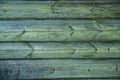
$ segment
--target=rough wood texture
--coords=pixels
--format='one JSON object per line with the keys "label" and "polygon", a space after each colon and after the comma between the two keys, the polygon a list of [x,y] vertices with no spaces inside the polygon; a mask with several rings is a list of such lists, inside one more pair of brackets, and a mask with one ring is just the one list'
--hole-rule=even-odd
{"label": "rough wood texture", "polygon": [[32,80],[87,80],[109,80],[120,80],[120,0],[0,0],[0,80],[25,80],[23,79]]}
{"label": "rough wood texture", "polygon": [[0,7],[0,19],[39,19],[58,18],[58,19],[61,18],[84,18],[82,19],[87,18],[97,18],[95,19],[100,18],[120,18],[120,8],[119,10],[120,5],[118,4],[96,4],[93,0],[93,3],[89,4],[78,4],[82,1],[75,1],[71,3],[68,3],[71,1],[67,1],[67,3],[63,1],[59,0],[58,0],[54,2],[48,1],[40,1],[37,3],[38,2],[33,3],[32,1],[32,3],[27,1],[28,2],[24,1],[23,1],[19,3],[19,1],[17,2],[13,2],[13,3],[9,1],[10,2],[1,2]]}
{"label": "rough wood texture", "polygon": [[95,77],[100,78],[98,77],[105,78],[120,78],[120,61],[119,59],[117,60],[95,60],[97,61],[91,60],[27,60],[19,61],[21,60],[13,61],[0,61],[0,75],[1,79],[33,79],[56,78],[97,78]]}
{"label": "rough wood texture", "polygon": [[29,21],[24,20],[22,21],[0,21],[0,41],[16,41],[20,42],[29,41],[119,41],[120,39],[120,21],[118,20],[101,20],[97,21],[93,20],[64,20],[66,21],[58,20],[47,20],[41,21],[29,20]]}
{"label": "rough wood texture", "polygon": [[92,43],[93,42],[87,43],[80,42],[76,43],[75,42],[73,43],[0,43],[0,59],[24,59],[28,58],[32,59],[33,58],[38,58],[36,59],[41,58],[120,58],[120,43]]}

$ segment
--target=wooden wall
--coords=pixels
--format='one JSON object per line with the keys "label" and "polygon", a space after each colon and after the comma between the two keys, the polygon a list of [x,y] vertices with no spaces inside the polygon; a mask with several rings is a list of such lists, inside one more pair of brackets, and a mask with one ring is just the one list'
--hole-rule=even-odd
{"label": "wooden wall", "polygon": [[36,80],[40,79],[45,80],[84,80],[88,79],[89,80],[97,80],[101,79],[106,80],[106,79],[115,80],[119,80],[120,76],[120,0],[0,0],[0,80],[21,80],[25,79],[30,80]]}

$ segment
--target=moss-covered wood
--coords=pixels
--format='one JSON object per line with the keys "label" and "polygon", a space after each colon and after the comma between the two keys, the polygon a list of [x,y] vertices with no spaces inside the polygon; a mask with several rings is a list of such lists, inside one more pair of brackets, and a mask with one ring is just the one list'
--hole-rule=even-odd
{"label": "moss-covered wood", "polygon": [[120,0],[0,0],[0,80],[25,80],[23,79],[32,80],[89,80],[116,80],[120,80]]}

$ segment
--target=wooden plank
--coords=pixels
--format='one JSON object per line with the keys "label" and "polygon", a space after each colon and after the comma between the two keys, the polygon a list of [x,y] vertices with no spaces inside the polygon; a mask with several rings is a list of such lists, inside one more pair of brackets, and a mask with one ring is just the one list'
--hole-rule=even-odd
{"label": "wooden plank", "polygon": [[32,2],[28,2],[24,1],[19,3],[19,0],[18,2],[10,3],[11,2],[6,3],[2,2],[4,3],[1,2],[0,7],[0,19],[46,19],[51,18],[49,19],[53,18],[52,19],[58,18],[57,19],[63,18],[61,19],[70,18],[97,18],[95,19],[100,18],[120,18],[120,12],[119,14],[120,10],[119,9],[120,5],[118,4],[95,4],[94,6],[94,3],[90,4],[78,4],[78,1],[74,1],[73,3],[69,3],[69,1],[65,2],[60,1],[51,3],[51,1],[38,1],[40,2],[36,1],[39,3]]}
{"label": "wooden plank", "polygon": [[103,43],[104,42],[95,43],[89,42],[91,43],[77,42],[72,42],[74,43],[70,42],[72,43],[0,43],[0,59],[25,59],[46,58],[44,59],[49,58],[85,58],[83,59],[90,58],[120,58],[120,44],[119,42],[115,42]]}
{"label": "wooden plank", "polygon": [[0,61],[0,79],[37,79],[56,78],[56,79],[59,78],[120,78],[120,70],[119,72],[120,66],[120,59],[116,59],[118,60],[22,60],[24,61],[18,60],[4,61]]}
{"label": "wooden plank", "polygon": [[58,20],[45,20],[41,21],[29,20],[25,20],[21,21],[0,21],[0,41],[16,41],[20,42],[33,41],[120,41],[120,21],[118,20],[102,20],[98,21],[90,20],[64,20],[66,21]]}

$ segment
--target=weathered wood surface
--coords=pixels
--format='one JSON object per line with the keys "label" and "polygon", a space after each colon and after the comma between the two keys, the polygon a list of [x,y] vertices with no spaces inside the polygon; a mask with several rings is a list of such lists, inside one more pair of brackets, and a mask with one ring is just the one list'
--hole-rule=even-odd
{"label": "weathered wood surface", "polygon": [[107,80],[105,79],[114,80],[120,80],[120,0],[0,0],[0,80],[23,80],[25,79],[36,80],[40,79],[45,80],[87,80],[102,80],[100,79]]}
{"label": "weathered wood surface", "polygon": [[114,43],[108,42],[110,43],[102,43],[104,42],[98,43],[94,43],[92,42],[88,43],[80,42],[82,43],[78,42],[75,42],[71,43],[0,43],[0,59],[28,59],[28,58],[30,59],[35,58],[39,59],[40,58],[120,58],[120,43],[118,42]]}
{"label": "weathered wood surface", "polygon": [[56,78],[97,78],[95,77],[100,78],[120,78],[120,59],[115,59],[117,60],[26,60],[20,61],[22,60],[12,61],[14,60],[8,61],[0,61],[0,78],[3,79],[33,79]]}
{"label": "weathered wood surface", "polygon": [[[63,18],[63,19],[70,18],[76,18],[74,19],[79,18],[77,19],[81,18],[85,19],[86,18],[91,18],[89,19],[94,18],[98,19],[101,18],[120,18],[120,5],[118,4],[97,4],[97,3],[93,1],[93,3],[89,4],[78,4],[82,2],[83,1],[73,1],[71,4],[70,1],[64,2],[66,1],[62,0],[64,1],[58,0],[53,2],[49,1],[29,2],[23,1],[19,1],[21,2],[17,1],[13,2],[14,1],[10,2],[11,1],[5,2],[1,2],[0,7],[0,19],[7,19],[5,20],[10,19],[54,19],[58,18],[56,19]],[[98,0],[97,2],[99,2]],[[102,2],[101,0],[100,2]],[[113,0],[112,2],[114,2]]]}
{"label": "weathered wood surface", "polygon": [[119,41],[120,39],[120,21],[118,20],[101,20],[97,21],[93,20],[64,20],[66,21],[58,20],[45,20],[41,21],[31,20],[22,20],[20,21],[0,21],[0,41],[17,41],[21,42],[30,41]]}

